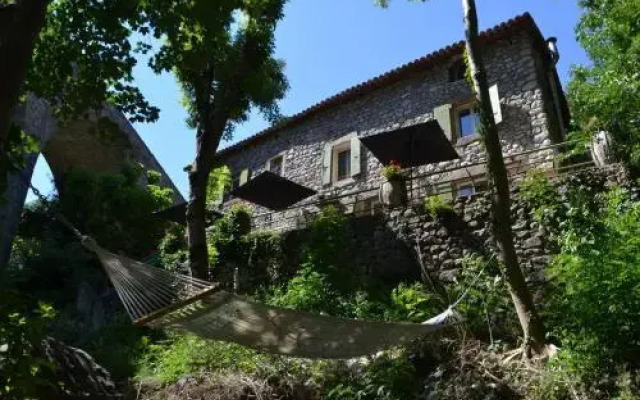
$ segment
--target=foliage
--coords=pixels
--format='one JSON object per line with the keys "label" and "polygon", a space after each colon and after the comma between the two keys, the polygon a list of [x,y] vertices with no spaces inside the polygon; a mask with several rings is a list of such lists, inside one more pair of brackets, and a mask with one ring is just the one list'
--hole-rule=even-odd
{"label": "foliage", "polygon": [[239,205],[235,205],[226,211],[223,217],[216,221],[209,231],[207,238],[207,243],[209,247],[209,264],[213,271],[215,278],[225,284],[229,284],[232,280],[233,272],[233,268],[239,268],[246,264],[247,252],[247,236],[250,232],[251,228],[251,210],[245,206]]}
{"label": "foliage", "polygon": [[20,294],[15,292],[2,289],[0,295],[0,397],[4,399],[33,399],[40,398],[44,390],[54,388],[54,383],[41,378],[43,373],[51,371],[52,367],[40,350],[41,343],[44,338],[46,322],[54,317],[55,313],[50,305],[39,303],[35,307]]}
{"label": "foliage", "polygon": [[442,196],[438,195],[434,195],[425,197],[424,202],[425,211],[433,218],[435,219],[440,216],[453,212],[453,207],[450,202],[446,201]]}
{"label": "foliage", "polygon": [[132,84],[133,78],[132,71],[136,64],[135,53],[146,52],[149,46],[141,42],[132,43],[132,39],[148,32],[141,6],[144,2],[124,0],[55,0],[50,2],[45,25],[38,38],[24,89],[48,100],[53,106],[55,116],[60,120],[67,121],[71,118],[93,110],[101,110],[105,103],[124,113],[134,122],[156,121],[159,110],[148,103],[139,90]]}
{"label": "foliage", "polygon": [[144,257],[155,247],[163,232],[164,222],[156,218],[153,213],[171,205],[172,190],[158,186],[158,176],[152,173],[147,177],[148,183],[145,189],[140,187],[140,183],[143,178],[143,169],[138,165],[124,165],[119,174],[106,174],[98,175],[80,170],[73,170],[67,175],[60,191],[65,195],[58,198],[60,212],[68,218],[81,232],[91,235],[100,243],[108,244],[110,251],[122,251],[132,258]]}
{"label": "foliage", "polygon": [[258,107],[267,117],[275,117],[279,114],[275,101],[282,98],[288,86],[282,71],[284,63],[273,58],[275,24],[282,16],[283,0],[251,1],[182,2],[173,0],[157,0],[149,2],[146,11],[157,36],[163,35],[166,40],[151,61],[152,67],[158,72],[165,70],[174,72],[183,88],[185,105],[189,113],[189,124],[202,130],[220,116],[225,116],[216,122],[230,133],[231,124],[245,121],[252,106]]}
{"label": "foliage", "polygon": [[395,160],[391,160],[388,165],[382,167],[382,175],[389,181],[403,180],[405,177],[403,173],[401,165]]}
{"label": "foliage", "polygon": [[562,253],[555,258],[549,269],[554,287],[550,304],[555,331],[566,349],[561,357],[574,371],[591,372],[599,369],[612,370],[616,363],[623,362],[634,364],[640,362],[640,325],[637,317],[640,305],[640,204],[630,202],[626,194],[620,191],[612,191],[605,199],[605,208],[597,223],[597,229],[583,229],[581,224],[567,224],[562,247]]}
{"label": "foliage", "polygon": [[186,237],[185,228],[183,225],[176,223],[171,223],[165,231],[165,233],[158,246],[162,266],[166,269],[173,270],[177,269],[182,263],[186,262],[188,258]]}
{"label": "foliage", "polygon": [[574,174],[568,177],[559,185],[551,183],[543,173],[538,171],[532,171],[527,178],[521,184],[520,195],[533,209],[534,214],[547,230],[551,238],[561,245],[567,247],[578,242],[594,242],[597,234],[603,227],[599,215],[603,205],[605,185],[604,176],[586,171]]}
{"label": "foliage", "polygon": [[221,202],[224,193],[231,188],[232,184],[231,170],[226,165],[212,170],[209,179],[207,190],[207,207],[213,207],[216,203]]}
{"label": "foliage", "polygon": [[384,314],[384,319],[392,321],[405,321],[417,323],[421,323],[442,312],[435,307],[437,303],[434,299],[432,294],[427,290],[423,284],[415,283],[410,285],[402,283],[391,291],[389,305],[385,307]]}
{"label": "foliage", "polygon": [[339,364],[331,363],[321,365],[317,378],[324,392],[322,398],[330,400],[396,400],[412,398],[416,391],[417,382],[415,378],[415,369],[404,352],[386,352],[364,365],[357,365],[351,368]]}
{"label": "foliage", "polygon": [[640,85],[640,77],[637,72],[640,68],[640,27],[637,23],[640,18],[640,4],[635,0],[581,0],[579,4],[584,12],[576,29],[578,41],[583,45],[594,65],[588,67],[582,66],[574,68],[568,91],[573,115],[583,131],[592,134],[601,130],[609,132],[616,144],[612,149],[618,157],[631,166],[633,171],[637,173],[640,163]]}
{"label": "foliage", "polygon": [[147,345],[147,350],[139,365],[138,378],[153,377],[163,382],[174,382],[185,375],[202,371],[214,371],[218,370],[239,371],[250,373],[255,372],[259,361],[267,357],[240,345],[216,341],[204,340],[191,335],[176,335],[170,335],[167,342]]}
{"label": "foliage", "polygon": [[457,309],[465,318],[465,324],[470,331],[479,337],[488,339],[492,344],[496,344],[500,341],[516,339],[518,335],[517,317],[511,304],[507,285],[502,275],[497,261],[493,259],[488,259],[481,257],[468,257],[463,259],[462,266],[449,293],[450,298],[456,299],[467,293]]}
{"label": "foliage", "polygon": [[[36,138],[26,133],[20,129],[15,124],[11,124],[3,151],[0,151],[0,171],[5,171],[9,173],[14,173],[20,170],[26,166],[26,162],[27,156],[38,152],[40,147],[40,141]],[[8,173],[0,173],[0,207],[6,201],[4,194],[8,181]]]}
{"label": "foliage", "polygon": [[35,293],[40,299],[47,299],[55,304],[57,308],[74,302],[78,285],[83,281],[96,288],[104,287],[107,283],[104,274],[90,254],[82,250],[82,246],[66,227],[52,217],[55,212],[60,212],[82,232],[91,235],[103,246],[113,251],[121,251],[134,258],[145,256],[153,249],[163,233],[164,223],[153,216],[152,212],[166,206],[170,201],[171,192],[151,183],[145,187],[139,186],[143,171],[127,165],[121,174],[93,175],[79,170],[71,171],[67,176],[62,189],[65,195],[44,203],[39,200],[27,205],[23,218],[19,226],[9,267],[10,281],[16,288]]}
{"label": "foliage", "polygon": [[350,242],[349,231],[346,218],[333,206],[328,206],[320,212],[310,224],[309,233],[304,250],[303,262],[296,276],[287,283],[286,287],[275,291],[271,302],[276,305],[317,312],[325,312],[335,315],[344,315],[346,311],[347,296],[353,294],[354,288],[357,288],[354,278],[353,272],[349,267],[349,257],[346,244]]}
{"label": "foliage", "polygon": [[187,222],[189,233],[189,251],[190,267],[196,276],[206,279],[208,272],[208,247],[206,243],[206,216],[207,187],[211,170],[215,167],[215,157],[221,138],[229,139],[236,124],[246,121],[251,110],[256,108],[269,119],[274,120],[279,113],[277,101],[282,98],[289,87],[283,72],[284,62],[274,58],[276,24],[283,16],[284,0],[241,0],[197,2],[186,2],[178,0],[152,0],[147,3],[146,11],[157,37],[164,37],[163,44],[149,63],[156,72],[169,71],[174,73],[182,87],[184,104],[188,114],[187,123],[196,129],[197,152],[189,176],[191,195],[188,207],[191,215]]}

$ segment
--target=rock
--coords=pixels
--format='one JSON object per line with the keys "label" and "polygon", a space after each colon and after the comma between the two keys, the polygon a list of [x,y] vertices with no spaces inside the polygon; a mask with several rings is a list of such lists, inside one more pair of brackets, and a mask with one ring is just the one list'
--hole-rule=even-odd
{"label": "rock", "polygon": [[542,243],[541,239],[537,236],[534,236],[524,241],[523,246],[526,249],[537,248],[542,247]]}
{"label": "rock", "polygon": [[70,399],[96,399],[100,400],[113,399],[121,399],[122,395],[117,389],[115,384],[106,370],[95,362],[89,354],[80,349],[68,346],[61,342],[49,337],[42,341],[42,350],[45,356],[54,367],[53,377],[46,377],[53,382],[60,382],[64,386],[59,396],[53,394],[49,397],[63,400]]}
{"label": "rock", "polygon": [[439,280],[443,282],[453,282],[457,276],[458,270],[454,269],[448,269],[450,270],[445,270],[440,272],[438,276]]}

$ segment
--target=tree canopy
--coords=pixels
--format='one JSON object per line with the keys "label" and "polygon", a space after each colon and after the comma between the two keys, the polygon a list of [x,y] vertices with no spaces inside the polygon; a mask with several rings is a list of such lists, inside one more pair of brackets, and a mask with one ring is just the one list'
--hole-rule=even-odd
{"label": "tree canopy", "polygon": [[234,125],[246,120],[252,108],[257,108],[271,120],[278,117],[277,100],[281,99],[289,86],[283,72],[284,62],[273,57],[275,26],[282,17],[285,0],[221,0],[205,2],[195,2],[180,0],[155,0],[149,2],[147,12],[156,37],[163,39],[163,43],[157,54],[152,57],[150,64],[157,72],[170,71],[174,73],[181,85],[184,95],[184,104],[189,114],[188,123],[197,130],[197,146],[195,160],[189,171],[190,199],[187,214],[190,262],[195,274],[205,278],[208,270],[205,225],[205,212],[209,175],[215,163],[215,154],[222,138],[230,138]]}
{"label": "tree canopy", "polygon": [[576,29],[577,39],[584,47],[593,62],[593,66],[581,66],[574,68],[568,91],[574,117],[584,132],[592,133],[602,130],[609,132],[616,143],[613,149],[618,157],[629,164],[637,175],[640,168],[640,3],[635,0],[583,0],[578,2],[583,9],[584,13]]}

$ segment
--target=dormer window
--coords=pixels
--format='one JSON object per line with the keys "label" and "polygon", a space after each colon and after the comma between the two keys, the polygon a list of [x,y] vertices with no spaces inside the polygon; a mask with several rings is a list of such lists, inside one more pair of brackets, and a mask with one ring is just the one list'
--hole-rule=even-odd
{"label": "dormer window", "polygon": [[466,67],[463,59],[458,59],[450,66],[448,72],[449,78],[449,82],[454,82],[465,79]]}

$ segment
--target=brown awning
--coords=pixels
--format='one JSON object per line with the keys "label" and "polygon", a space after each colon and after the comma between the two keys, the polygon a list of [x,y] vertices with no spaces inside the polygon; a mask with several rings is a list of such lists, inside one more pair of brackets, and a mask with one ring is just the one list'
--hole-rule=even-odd
{"label": "brown awning", "polygon": [[315,191],[269,171],[265,171],[232,191],[231,195],[265,207],[274,210],[281,210],[317,193]]}
{"label": "brown awning", "polygon": [[383,165],[387,165],[393,160],[397,161],[402,167],[410,167],[457,159],[459,156],[435,119],[426,122],[361,138],[361,141]]}

